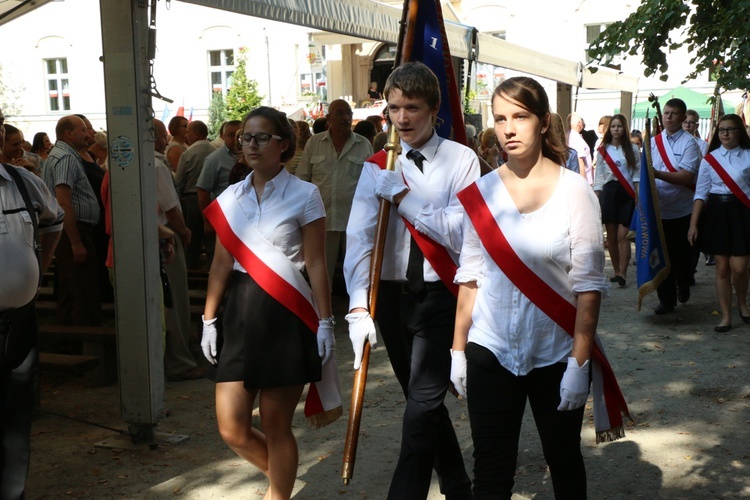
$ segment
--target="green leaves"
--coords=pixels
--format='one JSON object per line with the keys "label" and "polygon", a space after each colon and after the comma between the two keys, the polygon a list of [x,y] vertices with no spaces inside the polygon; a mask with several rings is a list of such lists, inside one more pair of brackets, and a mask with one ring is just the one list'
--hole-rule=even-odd
{"label": "green leaves", "polygon": [[232,88],[227,92],[226,103],[227,120],[242,120],[253,109],[261,105],[264,97],[258,93],[258,85],[257,81],[248,79],[246,73],[247,49],[240,49],[239,61],[232,76]]}
{"label": "green leaves", "polygon": [[[589,55],[600,61],[616,56],[629,57],[640,55],[645,69],[643,73],[647,76],[659,73],[663,82],[670,76],[680,77],[685,81],[698,78],[705,78],[705,72],[709,71],[715,76],[718,87],[725,90],[750,88],[750,36],[750,0],[733,1],[711,0],[643,0],[637,10],[623,21],[613,23],[589,46]],[[686,47],[692,54],[693,71],[686,75],[668,75],[667,53]],[[722,62],[721,67],[717,69],[716,62]]]}

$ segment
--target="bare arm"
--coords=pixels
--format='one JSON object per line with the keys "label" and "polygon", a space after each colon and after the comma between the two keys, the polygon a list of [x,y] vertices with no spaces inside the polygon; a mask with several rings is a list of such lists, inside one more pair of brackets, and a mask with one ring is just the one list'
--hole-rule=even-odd
{"label": "bare arm", "polygon": [[705,203],[702,199],[696,199],[694,203],[692,211],[689,229],[687,237],[691,245],[694,245],[697,239],[698,235],[698,222]]}
{"label": "bare arm", "polygon": [[87,251],[81,241],[77,225],[75,211],[72,205],[72,190],[69,185],[60,184],[55,187],[55,194],[59,204],[65,213],[63,221],[63,226],[65,233],[70,241],[74,258],[74,263],[79,264],[85,262],[88,256]]}
{"label": "bare arm", "polygon": [[325,256],[325,218],[320,218],[300,228],[302,232],[302,245],[306,268],[310,281],[315,302],[318,308],[318,312],[321,318],[329,318],[332,314],[330,288]]}
{"label": "bare arm", "polygon": [[472,313],[477,293],[477,284],[474,280],[473,282],[461,283],[459,287],[455,325],[452,349],[455,351],[464,351],[466,347],[469,330],[472,324]]}
{"label": "bare arm", "polygon": [[[162,224],[158,224],[158,234],[160,241],[160,247],[164,254],[164,263],[169,264],[172,260],[175,254],[174,245],[175,233],[168,227]],[[165,244],[161,244],[163,240]]]}
{"label": "bare arm", "polygon": [[209,274],[204,314],[205,320],[210,320],[215,318],[220,304],[223,298],[232,270],[234,259],[217,238],[215,248],[214,256]]}
{"label": "bare arm", "polygon": [[575,357],[580,367],[590,358],[594,343],[594,337],[598,322],[601,300],[601,293],[597,291],[579,292],[577,302],[577,308],[572,352],[571,356]]}
{"label": "bare arm", "polygon": [[176,206],[164,213],[168,224],[180,238],[183,246],[187,246],[191,240],[191,232],[185,224],[183,215],[179,208]]}
{"label": "bare arm", "polygon": [[179,160],[180,156],[182,155],[183,151],[180,147],[171,147],[166,156],[168,165],[169,165],[171,170],[176,173]]}

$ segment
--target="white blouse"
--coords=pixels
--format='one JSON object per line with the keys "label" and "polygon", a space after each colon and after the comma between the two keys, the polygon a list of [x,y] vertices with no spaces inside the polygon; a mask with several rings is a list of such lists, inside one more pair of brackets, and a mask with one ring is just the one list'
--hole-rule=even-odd
{"label": "white blouse", "polygon": [[[732,194],[731,190],[723,181],[719,175],[711,165],[704,158],[700,165],[696,185],[694,200],[707,200],[709,194]],[[720,161],[727,161],[735,170],[743,172],[743,177],[750,185],[750,150],[738,146],[730,150],[725,149],[723,145],[710,153]]]}
{"label": "white blouse", "polygon": [[[640,179],[641,160],[639,151],[637,146],[629,142],[626,147],[632,147],[635,160],[635,164],[631,168],[627,163],[624,152],[621,147],[610,144],[606,147],[607,151],[612,159],[622,172],[629,175],[634,184],[639,183]],[[612,172],[610,166],[604,159],[601,153],[597,150],[596,163],[595,180],[593,188],[596,191],[602,190],[603,186],[612,181],[618,181],[617,177]]]}
{"label": "white blouse", "polygon": [[[465,217],[464,239],[455,283],[477,282],[478,288],[468,340],[481,345],[493,352],[502,366],[518,376],[527,375],[532,369],[547,366],[565,359],[572,351],[572,338],[526,297],[501,270],[485,249],[469,217]],[[605,261],[599,204],[593,191],[581,176],[562,168],[558,185],[549,200],[539,210],[521,216],[528,236],[524,239],[525,255],[539,255],[539,261],[548,262],[550,258],[567,273],[572,292],[597,291],[607,296],[610,288],[603,271]],[[509,196],[498,174],[489,174],[477,182],[494,182],[493,192],[500,196]]]}
{"label": "white blouse", "polygon": [[[312,184],[295,177],[282,167],[279,174],[265,184],[263,194],[259,203],[252,183],[253,173],[249,174],[244,181],[231,185],[226,189],[233,192],[249,224],[255,225],[262,236],[286,255],[299,270],[303,270],[305,265],[302,250],[302,239],[301,228],[309,223],[326,216],[318,188]],[[235,271],[247,272],[235,259],[233,266]]]}

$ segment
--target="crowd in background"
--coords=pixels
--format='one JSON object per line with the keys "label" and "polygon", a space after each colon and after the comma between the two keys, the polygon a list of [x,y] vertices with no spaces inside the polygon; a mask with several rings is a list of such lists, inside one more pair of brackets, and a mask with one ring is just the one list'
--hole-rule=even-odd
{"label": "crowd in background", "polygon": [[[234,120],[223,123],[217,137],[210,140],[206,123],[177,116],[166,125],[154,119],[157,208],[165,286],[162,303],[165,317],[165,375],[172,382],[205,377],[206,372],[191,353],[190,316],[187,283],[187,270],[223,268],[228,280],[234,265],[216,238],[216,231],[205,211],[228,187],[247,179],[268,143],[287,141],[295,145],[280,151],[265,173],[257,170],[253,176],[274,178],[276,165],[290,175],[314,184],[321,194],[316,220],[325,217],[325,258],[328,271],[328,290],[322,280],[325,273],[316,273],[315,284],[329,296],[333,277],[346,254],[347,228],[363,165],[374,165],[387,140],[388,125],[381,114],[354,121],[350,103],[340,99],[330,102],[326,115],[312,122],[290,120],[269,108],[253,122]],[[734,289],[742,322],[750,324],[750,309],[746,303],[750,246],[750,136],[742,118],[732,114],[721,117],[708,143],[697,135],[699,116],[678,99],[671,99],[664,106],[664,131],[651,138],[654,171],[671,271],[658,290],[659,302],[655,314],[667,314],[688,301],[700,250],[704,252],[706,265],[716,265],[716,290],[722,317],[714,329],[719,334],[732,328],[731,305]],[[41,178],[65,213],[62,236],[55,252],[57,324],[96,326],[102,323],[102,302],[113,300],[114,281],[111,236],[119,230],[111,219],[107,133],[95,130],[85,115],[62,116],[55,129],[55,142],[44,131],[35,134],[30,144],[20,129],[7,123],[3,125],[4,138],[0,162],[25,169]],[[536,168],[551,179],[559,175],[557,165],[563,165],[566,183],[586,191],[586,202],[598,201],[601,220],[606,232],[606,244],[614,272],[609,281],[626,288],[631,261],[632,221],[636,209],[641,170],[642,133],[630,129],[625,115],[601,116],[596,130],[587,130],[584,119],[575,112],[564,118],[544,110],[534,122],[534,133],[561,147],[547,152]],[[484,175],[505,166],[502,172],[519,170],[523,157],[502,148],[498,124],[483,130],[466,124],[467,147],[475,153],[479,171]],[[509,86],[494,104],[510,111],[531,107],[511,97]],[[389,179],[389,194],[397,206],[403,199],[395,194],[403,179]],[[209,318],[204,318],[204,333],[216,320],[217,300]],[[309,345],[304,352],[328,352],[330,345]],[[415,155],[407,158],[421,173],[424,157]],[[570,434],[579,439],[581,408]],[[383,198],[385,180],[378,179],[377,196]],[[599,227],[589,239],[601,247]],[[557,386],[564,370],[549,377]],[[375,85],[370,94],[373,100],[382,98]],[[220,250],[216,266],[212,268],[215,247]],[[333,316],[320,319],[332,328]],[[468,352],[475,361],[485,354]],[[363,318],[346,316],[350,324]],[[245,125],[259,128],[253,135]],[[400,379],[406,391],[411,382]],[[285,123],[270,123],[280,116]],[[299,393],[288,399],[296,404]],[[532,85],[519,79],[517,85]],[[581,355],[575,370],[585,360]],[[315,226],[323,233],[322,221]],[[215,345],[208,350],[216,355]]]}

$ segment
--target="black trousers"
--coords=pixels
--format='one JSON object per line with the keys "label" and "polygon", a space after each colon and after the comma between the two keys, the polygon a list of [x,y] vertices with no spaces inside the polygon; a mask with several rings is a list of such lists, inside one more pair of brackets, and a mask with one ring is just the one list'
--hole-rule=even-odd
{"label": "black trousers", "polygon": [[461,451],[444,400],[449,384],[451,360],[450,351],[455,320],[456,300],[444,286],[431,284],[423,301],[404,291],[401,283],[383,281],[380,285],[376,318],[394,371],[406,397],[406,406],[403,419],[401,451],[387,498],[415,500],[426,498],[429,490],[433,467],[438,474],[441,492],[449,499],[471,498],[471,481],[466,473]]}
{"label": "black trousers", "polygon": [[502,367],[493,353],[480,345],[471,342],[466,346],[467,370],[467,402],[474,446],[474,499],[510,499],[512,495],[522,420],[527,400],[530,404],[552,479],[555,499],[585,500],[587,493],[586,473],[580,448],[580,437],[584,407],[571,411],[557,411],[560,400],[560,383],[567,364],[559,363],[533,370],[525,376],[517,376]]}
{"label": "black trousers", "polygon": [[86,261],[79,264],[74,263],[74,258],[71,243],[64,230],[55,251],[55,259],[57,286],[57,306],[56,319],[58,324],[71,325],[100,326],[102,317],[102,298],[99,287],[99,256],[97,255],[94,225],[81,222],[76,222],[80,238],[88,254]]}
{"label": "black trousers", "polygon": [[674,307],[677,303],[677,289],[688,291],[694,269],[693,256],[694,251],[687,239],[691,215],[686,216],[674,219],[662,219],[662,223],[666,247],[671,266],[670,272],[657,289],[657,294],[661,303]]}
{"label": "black trousers", "polygon": [[[25,484],[29,469],[30,451],[30,435],[38,375],[38,350],[34,348],[18,368],[0,373],[0,399],[2,406],[0,413],[0,500],[17,500],[24,497]],[[36,336],[37,324],[35,314],[27,316],[26,321],[29,334]]]}
{"label": "black trousers", "polygon": [[186,225],[192,234],[190,242],[185,249],[185,256],[187,268],[191,270],[203,269],[203,267],[200,259],[205,241],[204,230],[204,219],[198,203],[198,199],[196,193],[186,193],[182,199],[182,208]]}

